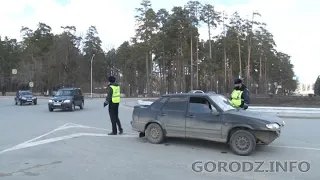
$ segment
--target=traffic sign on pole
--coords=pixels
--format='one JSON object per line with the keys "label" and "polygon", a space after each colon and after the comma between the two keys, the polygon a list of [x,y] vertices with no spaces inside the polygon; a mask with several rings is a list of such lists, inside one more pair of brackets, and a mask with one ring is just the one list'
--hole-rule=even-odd
{"label": "traffic sign on pole", "polygon": [[33,82],[29,82],[29,87],[31,87],[31,89],[34,85],[34,83]]}
{"label": "traffic sign on pole", "polygon": [[17,74],[17,69],[12,69],[12,74]]}

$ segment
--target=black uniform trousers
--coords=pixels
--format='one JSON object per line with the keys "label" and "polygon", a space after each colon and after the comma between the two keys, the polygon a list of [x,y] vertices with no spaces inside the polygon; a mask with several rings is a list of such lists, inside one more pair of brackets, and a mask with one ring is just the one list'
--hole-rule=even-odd
{"label": "black uniform trousers", "polygon": [[109,115],[111,120],[112,126],[112,132],[116,134],[117,134],[117,125],[120,132],[121,131],[123,130],[121,124],[118,114],[119,110],[119,103],[110,103],[109,106]]}

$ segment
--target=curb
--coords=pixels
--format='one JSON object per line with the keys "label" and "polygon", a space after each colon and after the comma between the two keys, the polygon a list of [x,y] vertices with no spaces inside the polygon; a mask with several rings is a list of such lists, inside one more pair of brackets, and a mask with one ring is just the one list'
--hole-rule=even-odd
{"label": "curb", "polygon": [[[249,106],[249,109],[258,110],[265,110],[273,112],[283,111],[287,111],[291,112],[292,110],[292,113],[298,113],[295,111],[307,111],[305,112],[315,111],[320,114],[320,108],[314,108],[298,107],[283,107],[267,106],[258,106],[252,105],[254,106]],[[140,100],[136,100],[139,101],[144,101],[143,99],[138,99]],[[153,102],[151,101],[145,101],[147,102]]]}
{"label": "curb", "polygon": [[[14,96],[0,96],[0,99],[13,99],[16,97]],[[51,97],[37,96],[37,99],[48,99]]]}
{"label": "curb", "polygon": [[[283,109],[282,112],[279,112],[280,108],[278,111],[275,109],[269,109],[269,112],[268,109],[264,107],[261,108],[257,107],[259,108],[254,108],[253,112],[255,112],[259,111],[264,113],[269,114],[275,115],[281,118],[292,119],[296,118],[300,119],[320,119],[320,110],[319,112],[309,111],[309,112],[305,110],[304,112],[299,111],[301,112],[293,111],[294,109],[290,111],[287,111],[291,109],[287,108]],[[135,104],[135,103],[131,101],[132,102],[125,102],[123,105],[130,108],[133,108],[133,104]]]}

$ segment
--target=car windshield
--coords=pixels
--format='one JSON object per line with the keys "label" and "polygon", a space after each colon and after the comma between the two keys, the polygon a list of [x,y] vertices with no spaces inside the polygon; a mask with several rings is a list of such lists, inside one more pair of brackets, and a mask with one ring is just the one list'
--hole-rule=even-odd
{"label": "car windshield", "polygon": [[235,106],[230,103],[230,100],[229,100],[225,97],[221,95],[217,95],[213,96],[210,96],[211,99],[224,111],[234,110],[237,109]]}
{"label": "car windshield", "polygon": [[19,93],[22,95],[32,95],[32,93],[27,91],[23,92]]}
{"label": "car windshield", "polygon": [[61,90],[57,91],[58,92],[54,95],[57,96],[71,96],[72,95],[72,91],[70,90]]}

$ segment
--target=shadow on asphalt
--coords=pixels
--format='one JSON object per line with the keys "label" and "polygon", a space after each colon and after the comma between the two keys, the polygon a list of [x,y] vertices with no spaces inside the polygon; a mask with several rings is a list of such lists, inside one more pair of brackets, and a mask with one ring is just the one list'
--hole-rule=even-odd
{"label": "shadow on asphalt", "polygon": [[[67,113],[67,112],[71,113],[77,111],[85,111],[85,109],[76,109],[72,111],[68,110],[67,110],[56,109],[52,112],[49,113],[56,113],[54,112],[59,113]],[[47,111],[49,112],[48,110]]]}
{"label": "shadow on asphalt", "polygon": [[[166,146],[177,146],[185,148],[189,148],[197,150],[203,149],[207,150],[218,151],[221,153],[225,154],[227,153],[237,155],[233,153],[228,144],[210,141],[204,140],[193,139],[175,138],[169,137],[171,138],[166,138],[164,142],[159,145]],[[262,153],[276,153],[277,150],[273,148],[269,148],[268,149],[266,145],[257,145],[256,150],[249,155],[251,156],[258,155]],[[140,143],[149,143],[145,137],[141,138],[137,137],[137,141]]]}
{"label": "shadow on asphalt", "polygon": [[[176,146],[194,149],[210,149],[214,150],[219,151],[222,153],[232,153],[227,144],[209,141],[203,140],[193,139],[175,138],[169,137],[171,138],[166,138],[164,142],[160,145],[169,146]],[[139,138],[138,136],[137,140],[143,143],[149,143],[146,138]]]}

